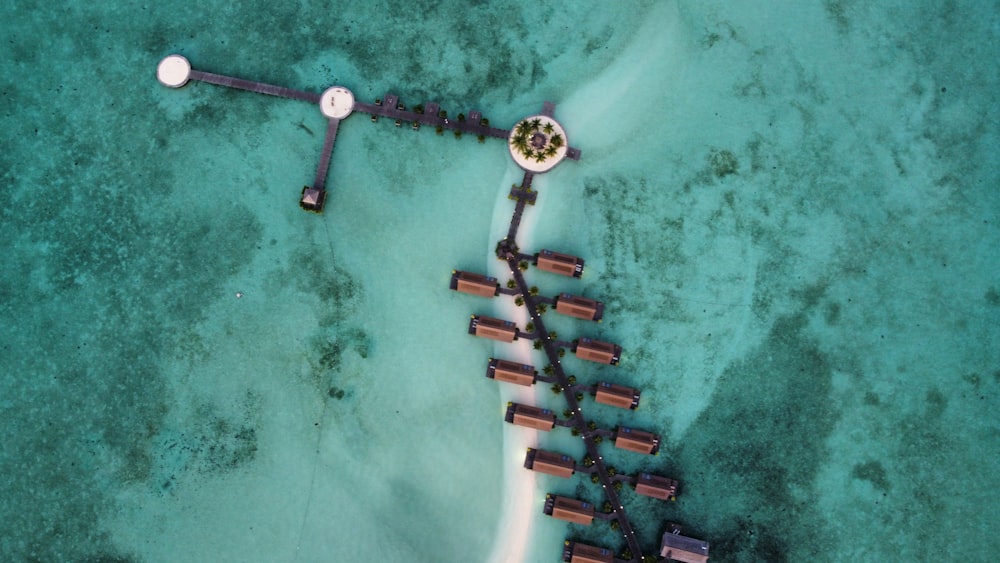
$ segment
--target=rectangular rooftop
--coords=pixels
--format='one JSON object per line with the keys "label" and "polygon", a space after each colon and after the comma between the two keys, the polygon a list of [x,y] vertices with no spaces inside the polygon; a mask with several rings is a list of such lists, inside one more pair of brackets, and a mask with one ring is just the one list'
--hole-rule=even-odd
{"label": "rectangular rooftop", "polygon": [[511,342],[517,338],[518,329],[513,322],[486,316],[478,315],[474,315],[471,317],[468,333],[480,337],[488,338],[504,342]]}
{"label": "rectangular rooftop", "polygon": [[563,561],[570,563],[614,563],[614,553],[608,549],[575,542],[566,541],[564,545],[563,556]]}
{"label": "rectangular rooftop", "polygon": [[640,395],[639,391],[633,388],[606,382],[599,382],[596,387],[595,396],[596,402],[622,408],[635,409],[639,406]]}
{"label": "rectangular rooftop", "polygon": [[566,455],[548,451],[528,448],[525,460],[524,467],[531,470],[563,478],[571,477],[575,472],[576,463],[574,459]]}
{"label": "rectangular rooftop", "polygon": [[668,560],[678,561],[684,563],[706,563],[709,558],[709,543],[681,535],[680,527],[671,523],[662,537],[660,555]]}
{"label": "rectangular rooftop", "polygon": [[536,265],[540,270],[572,277],[581,277],[583,272],[584,264],[584,260],[575,256],[554,252],[550,250],[543,249],[539,253],[537,258]]}
{"label": "rectangular rooftop", "polygon": [[585,337],[578,340],[574,351],[577,357],[590,361],[611,365],[616,365],[619,363],[622,350],[620,346],[611,343],[594,340],[590,338]]}
{"label": "rectangular rooftop", "polygon": [[636,493],[646,496],[663,500],[674,500],[677,493],[678,481],[669,478],[649,473],[640,473],[636,479],[635,489]]}
{"label": "rectangular rooftop", "polygon": [[452,276],[450,284],[450,289],[474,295],[491,298],[497,296],[499,285],[496,278],[474,273],[457,270],[454,270]]}
{"label": "rectangular rooftop", "polygon": [[496,359],[491,359],[487,369],[486,376],[497,381],[501,381],[529,387],[535,383],[536,373],[534,366],[506,360]]}
{"label": "rectangular rooftop", "polygon": [[551,410],[528,405],[510,402],[505,415],[505,421],[517,425],[543,431],[549,431],[553,429],[555,425],[556,416]]}
{"label": "rectangular rooftop", "polygon": [[594,514],[595,510],[592,504],[572,498],[547,494],[546,501],[543,511],[546,514],[558,519],[578,524],[589,525],[593,522]]}
{"label": "rectangular rooftop", "polygon": [[660,437],[655,434],[646,431],[634,429],[626,427],[619,427],[615,434],[614,445],[618,448],[640,453],[654,455],[658,452],[660,441]]}
{"label": "rectangular rooftop", "polygon": [[561,293],[556,300],[555,309],[559,313],[586,320],[596,321],[600,321],[603,316],[603,310],[604,306],[601,302],[567,293]]}

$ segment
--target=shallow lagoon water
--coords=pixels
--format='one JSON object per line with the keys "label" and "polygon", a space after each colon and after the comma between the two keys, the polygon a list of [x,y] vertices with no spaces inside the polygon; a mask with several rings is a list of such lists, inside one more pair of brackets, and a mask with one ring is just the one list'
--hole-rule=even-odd
{"label": "shallow lagoon water", "polygon": [[[539,516],[545,491],[597,499],[591,483],[525,475],[518,450],[527,444],[583,454],[567,431],[538,436],[503,426],[502,406],[518,393],[481,377],[489,355],[533,357],[466,336],[469,313],[518,314],[510,303],[480,301],[446,291],[451,268],[502,273],[491,253],[513,206],[503,195],[520,176],[499,144],[403,130],[355,116],[343,124],[330,170],[328,213],[308,216],[294,205],[300,185],[311,181],[324,130],[319,111],[302,104],[196,84],[174,92],[155,83],[154,68],[162,56],[179,51],[200,68],[316,91],[339,82],[366,100],[393,90],[409,103],[435,99],[453,113],[476,108],[501,126],[536,111],[547,98],[584,158],[538,178],[539,204],[527,212],[520,246],[556,249],[587,257],[582,281],[529,272],[544,294],[566,290],[606,301],[606,320],[596,327],[547,315],[560,335],[592,335],[622,343],[626,354],[617,369],[565,360],[580,380],[611,379],[643,388],[643,404],[635,414],[588,406],[601,425],[627,424],[661,431],[667,447],[654,459],[608,453],[621,470],[655,470],[682,480],[682,496],[671,505],[624,494],[644,544],[653,547],[668,519],[712,543],[713,561],[921,560],[935,535],[947,538],[954,560],[987,561],[995,550],[1000,355],[998,257],[997,15],[990,2],[926,3],[680,3],[471,6],[459,2],[226,7],[125,3],[96,7],[72,4],[4,8],[3,120],[0,315],[3,426],[0,557],[5,560],[556,561],[565,536],[621,547],[605,524],[582,529]],[[542,387],[535,400],[561,410],[559,399]]]}

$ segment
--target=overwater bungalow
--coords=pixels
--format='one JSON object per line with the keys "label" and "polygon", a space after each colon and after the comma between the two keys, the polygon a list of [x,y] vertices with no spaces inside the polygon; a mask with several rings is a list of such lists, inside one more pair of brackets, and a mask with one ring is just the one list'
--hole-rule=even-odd
{"label": "overwater bungalow", "polygon": [[615,431],[614,444],[618,448],[640,453],[654,455],[658,452],[661,438],[657,435],[646,431],[634,429],[626,427],[620,427]]}
{"label": "overwater bungalow", "polygon": [[636,478],[635,489],[636,493],[646,496],[663,500],[675,500],[677,492],[678,484],[676,480],[661,476],[648,473],[639,473]]}
{"label": "overwater bungalow", "polygon": [[633,388],[606,382],[598,382],[594,395],[596,402],[622,408],[626,408],[634,410],[638,407],[640,398],[640,392]]}
{"label": "overwater bungalow", "polygon": [[474,295],[490,298],[495,297],[498,293],[499,284],[496,278],[474,273],[456,270],[453,270],[452,276],[450,284],[450,289]]}
{"label": "overwater bungalow", "polygon": [[593,505],[586,502],[571,498],[547,494],[545,504],[543,509],[544,513],[558,519],[584,525],[590,525],[593,521],[595,509]]}
{"label": "overwater bungalow", "polygon": [[577,278],[582,276],[584,265],[584,260],[575,256],[553,252],[554,251],[542,249],[538,254],[536,260],[536,265],[540,270]]}
{"label": "overwater bungalow", "polygon": [[325,202],[326,192],[324,189],[319,189],[308,186],[304,186],[300,198],[300,207],[305,210],[321,213]]}
{"label": "overwater bungalow", "polygon": [[518,330],[516,326],[513,322],[486,316],[478,315],[472,315],[470,322],[468,332],[473,335],[505,342],[511,342],[517,338]]}
{"label": "overwater bungalow", "polygon": [[556,416],[550,409],[546,409],[533,406],[509,402],[505,417],[506,422],[521,426],[543,431],[550,431],[555,426]]}
{"label": "overwater bungalow", "polygon": [[576,463],[574,459],[566,455],[548,451],[528,448],[524,463],[524,467],[531,470],[563,478],[571,477],[575,472]]}
{"label": "overwater bungalow", "polygon": [[557,298],[555,304],[555,310],[562,314],[586,320],[599,321],[602,319],[604,306],[601,302],[579,296],[572,295],[567,293],[561,293]]}
{"label": "overwater bungalow", "polygon": [[612,365],[618,365],[623,348],[615,344],[595,340],[585,337],[579,339],[577,343],[574,351],[577,357],[594,362]]}
{"label": "overwater bungalow", "polygon": [[537,372],[533,366],[510,361],[490,358],[486,374],[487,377],[496,380],[526,386],[530,386],[534,384],[537,376]]}
{"label": "overwater bungalow", "polygon": [[669,522],[666,532],[662,535],[660,555],[666,559],[686,563],[706,563],[709,558],[709,543],[681,535],[681,527]]}
{"label": "overwater bungalow", "polygon": [[610,550],[576,542],[566,541],[564,545],[562,561],[570,563],[614,563],[614,553]]}

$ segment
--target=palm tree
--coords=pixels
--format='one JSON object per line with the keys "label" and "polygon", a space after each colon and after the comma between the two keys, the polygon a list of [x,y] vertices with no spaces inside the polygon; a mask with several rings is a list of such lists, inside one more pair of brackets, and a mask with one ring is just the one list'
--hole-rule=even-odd
{"label": "palm tree", "polygon": [[533,128],[531,124],[526,120],[519,122],[516,126],[516,130],[517,134],[522,135],[526,137],[533,132]]}
{"label": "palm tree", "polygon": [[539,150],[535,155],[535,160],[540,163],[545,161],[547,157],[545,151],[541,150]]}
{"label": "palm tree", "polygon": [[535,155],[534,151],[529,148],[525,150],[521,151],[522,155],[527,159],[531,159],[535,157]]}
{"label": "palm tree", "polygon": [[543,127],[542,129],[545,134],[550,135],[554,132],[554,127],[552,123],[547,121]]}
{"label": "palm tree", "polygon": [[458,120],[462,122],[464,122],[466,118],[464,113],[459,113],[458,116]]}
{"label": "palm tree", "polygon": [[556,147],[550,144],[545,150],[546,157],[550,157],[555,156],[558,150]]}
{"label": "palm tree", "polygon": [[560,134],[557,133],[552,135],[549,139],[549,144],[554,147],[558,148],[563,146],[564,140]]}
{"label": "palm tree", "polygon": [[527,261],[523,260],[519,262],[519,269],[522,271],[527,271],[529,265]]}
{"label": "palm tree", "polygon": [[536,118],[532,120],[531,119],[530,126],[533,131],[538,131],[541,126],[541,120],[538,118]]}
{"label": "palm tree", "polygon": [[535,331],[535,327],[534,323],[530,322],[526,324],[526,331],[530,333]]}
{"label": "palm tree", "polygon": [[529,294],[532,296],[537,296],[539,292],[539,288],[536,286],[531,286],[529,289]]}
{"label": "palm tree", "polygon": [[515,148],[522,153],[529,149],[527,136],[519,133],[518,133],[511,139],[511,143]]}
{"label": "palm tree", "polygon": [[524,301],[523,297],[519,296],[517,296],[514,301],[515,305],[520,307],[524,305]]}
{"label": "palm tree", "polygon": [[515,280],[511,279],[509,279],[507,283],[507,287],[511,289],[512,289],[516,287],[516,283]]}

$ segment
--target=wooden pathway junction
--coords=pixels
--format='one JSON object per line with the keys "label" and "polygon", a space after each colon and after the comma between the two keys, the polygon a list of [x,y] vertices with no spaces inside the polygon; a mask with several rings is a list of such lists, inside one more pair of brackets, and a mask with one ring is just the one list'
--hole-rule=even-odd
{"label": "wooden pathway junction", "polygon": [[[179,55],[170,55],[162,60],[157,71],[158,79],[164,86],[180,88],[192,80],[257,93],[318,104],[322,113],[330,120],[313,184],[304,188],[300,205],[305,209],[321,212],[325,201],[325,193],[332,152],[340,122],[354,111],[371,115],[374,122],[381,117],[394,120],[397,126],[407,123],[415,130],[425,125],[434,127],[437,132],[453,131],[457,137],[466,134],[474,136],[481,141],[490,138],[509,140],[512,130],[492,126],[477,109],[451,118],[436,102],[427,102],[409,109],[399,101],[399,96],[391,93],[371,104],[355,100],[353,93],[343,87],[335,86],[320,94],[216,73],[193,69],[187,59]],[[554,104],[545,101],[541,114],[553,120]],[[580,158],[580,149],[566,146],[565,157],[575,160]]]}

